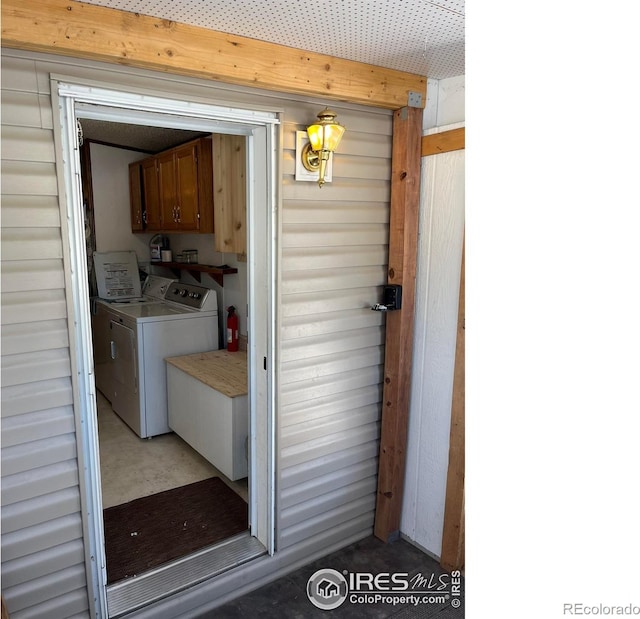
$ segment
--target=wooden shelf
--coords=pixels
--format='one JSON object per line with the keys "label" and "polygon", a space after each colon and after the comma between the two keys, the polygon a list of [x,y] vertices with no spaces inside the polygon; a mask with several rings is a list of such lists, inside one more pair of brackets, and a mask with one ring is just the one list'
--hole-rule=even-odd
{"label": "wooden shelf", "polygon": [[212,277],[219,285],[223,286],[223,279],[224,275],[236,274],[238,272],[237,268],[231,267],[222,268],[214,266],[195,263],[169,262],[153,262],[152,265],[156,266],[160,266],[171,269],[178,275],[180,271],[187,270],[199,283],[201,280],[201,274],[204,273]]}

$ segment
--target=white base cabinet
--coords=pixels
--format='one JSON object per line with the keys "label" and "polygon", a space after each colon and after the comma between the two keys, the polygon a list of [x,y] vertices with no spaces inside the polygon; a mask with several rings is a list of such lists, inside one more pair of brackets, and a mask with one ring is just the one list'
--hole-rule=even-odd
{"label": "white base cabinet", "polygon": [[[167,378],[169,427],[199,453],[231,480],[237,480],[248,476],[248,396],[246,386],[241,394],[229,389],[228,381],[224,381],[224,376],[214,375],[218,362],[229,367],[224,358],[228,354],[239,355],[223,351],[167,359]],[[209,384],[220,380],[225,382],[220,391]],[[244,381],[246,385],[246,354]]]}

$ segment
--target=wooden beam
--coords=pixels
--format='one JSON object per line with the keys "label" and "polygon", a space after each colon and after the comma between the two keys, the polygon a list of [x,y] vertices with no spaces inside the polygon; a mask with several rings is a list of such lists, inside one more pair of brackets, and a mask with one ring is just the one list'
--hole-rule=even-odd
{"label": "wooden beam", "polygon": [[389,253],[388,284],[402,284],[402,309],[388,312],[386,316],[386,334],[382,421],[376,510],[374,535],[387,543],[399,536],[404,480],[411,380],[416,266],[417,262],[418,225],[420,182],[422,109],[408,107],[394,112],[393,131]]}
{"label": "wooden beam", "polygon": [[457,336],[456,345],[450,436],[449,457],[441,556],[441,566],[449,571],[459,569],[464,566],[465,515],[464,500],[465,472],[465,261],[463,248],[462,270],[460,284]]}
{"label": "wooden beam", "polygon": [[2,46],[90,59],[288,93],[326,97],[330,99],[397,110],[407,104],[409,92],[417,92],[426,102],[426,77],[342,59],[129,12],[67,0],[2,0]]}
{"label": "wooden beam", "polygon": [[422,137],[422,157],[456,150],[465,149],[465,127],[439,133],[428,135]]}

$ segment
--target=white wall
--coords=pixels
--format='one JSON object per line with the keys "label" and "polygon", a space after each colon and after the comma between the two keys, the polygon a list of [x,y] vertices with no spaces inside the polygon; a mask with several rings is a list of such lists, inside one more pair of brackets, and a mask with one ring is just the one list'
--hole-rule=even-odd
{"label": "white wall", "polygon": [[[422,158],[422,171],[413,367],[406,471],[401,532],[404,537],[434,556],[440,557],[448,463],[450,422],[457,321],[458,299],[464,229],[464,150]],[[464,125],[464,76],[438,81],[430,80],[423,126],[428,134]]]}
{"label": "white wall", "polygon": [[465,75],[441,80],[427,80],[427,99],[423,119],[423,133],[434,128],[439,128],[456,123],[464,122],[465,118]]}
{"label": "white wall", "polygon": [[139,262],[149,262],[148,235],[137,235],[132,233],[131,228],[128,164],[146,157],[144,153],[92,143],[90,149],[96,235],[96,252],[132,250],[136,252]]}

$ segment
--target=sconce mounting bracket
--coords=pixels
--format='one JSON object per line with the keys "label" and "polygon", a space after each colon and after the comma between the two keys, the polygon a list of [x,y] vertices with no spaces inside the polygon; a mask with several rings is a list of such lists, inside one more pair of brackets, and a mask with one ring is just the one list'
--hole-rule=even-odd
{"label": "sconce mounting bracket", "polygon": [[301,159],[303,164],[306,170],[313,172],[317,172],[320,167],[320,157],[318,152],[312,150],[310,143],[306,143],[302,150]]}

